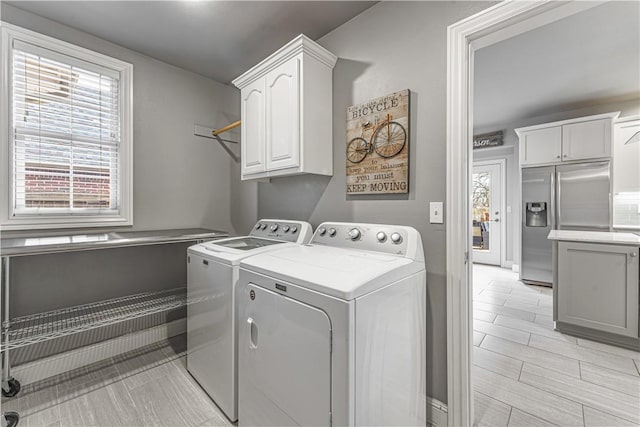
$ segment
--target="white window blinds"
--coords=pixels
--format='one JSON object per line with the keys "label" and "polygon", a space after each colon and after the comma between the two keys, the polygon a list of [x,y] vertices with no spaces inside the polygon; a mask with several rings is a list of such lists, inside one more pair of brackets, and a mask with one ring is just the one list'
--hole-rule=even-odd
{"label": "white window blinds", "polygon": [[119,173],[121,142],[121,108],[119,72],[15,39],[12,51],[12,82],[13,142],[12,146],[13,176],[13,215],[72,215],[119,214]]}

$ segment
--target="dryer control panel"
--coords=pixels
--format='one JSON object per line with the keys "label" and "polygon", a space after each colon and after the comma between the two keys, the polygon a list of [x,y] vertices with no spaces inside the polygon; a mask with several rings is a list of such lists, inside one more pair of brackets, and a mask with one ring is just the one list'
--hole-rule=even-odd
{"label": "dryer control panel", "polygon": [[399,255],[423,262],[423,254],[421,237],[418,231],[411,227],[396,225],[349,223],[331,223],[327,222],[320,225],[315,232],[310,243],[331,246],[380,252]]}
{"label": "dryer control panel", "polygon": [[313,230],[309,223],[302,221],[276,220],[271,219],[262,219],[257,222],[250,232],[250,236],[275,239],[276,240],[291,242],[302,244],[308,243],[312,236]]}

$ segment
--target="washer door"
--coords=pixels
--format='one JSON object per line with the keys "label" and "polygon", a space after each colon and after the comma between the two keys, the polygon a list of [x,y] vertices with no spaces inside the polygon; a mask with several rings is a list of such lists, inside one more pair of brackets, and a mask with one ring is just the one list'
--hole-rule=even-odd
{"label": "washer door", "polygon": [[329,318],[323,311],[249,283],[239,295],[239,410],[238,419],[240,425],[285,426],[330,426],[331,398],[330,380],[331,376],[331,327]]}

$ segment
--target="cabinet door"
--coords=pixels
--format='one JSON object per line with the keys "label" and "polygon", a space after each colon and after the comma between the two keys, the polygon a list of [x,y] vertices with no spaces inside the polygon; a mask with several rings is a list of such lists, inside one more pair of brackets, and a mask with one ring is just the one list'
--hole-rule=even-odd
{"label": "cabinet door", "polygon": [[607,158],[611,156],[611,119],[603,119],[565,125],[562,126],[562,161],[601,158]]}
{"label": "cabinet door", "polygon": [[264,79],[259,79],[241,90],[241,130],[242,134],[241,149],[242,175],[263,172],[265,171],[265,83]]}
{"label": "cabinet door", "polygon": [[267,170],[273,170],[300,166],[300,87],[299,83],[300,67],[300,58],[296,57],[286,62],[267,74],[266,79],[266,144]]}
{"label": "cabinet door", "polygon": [[560,126],[553,127],[528,131],[523,134],[520,138],[520,165],[534,165],[554,163],[561,161],[562,143],[562,131]]}
{"label": "cabinet door", "polygon": [[564,322],[606,332],[638,338],[638,297],[639,279],[638,248],[626,246],[583,243],[558,242],[558,320]]}

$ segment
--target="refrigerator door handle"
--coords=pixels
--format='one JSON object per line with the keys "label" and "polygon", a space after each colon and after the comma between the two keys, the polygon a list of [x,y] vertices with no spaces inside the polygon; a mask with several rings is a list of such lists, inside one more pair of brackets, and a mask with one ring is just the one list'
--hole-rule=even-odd
{"label": "refrigerator door handle", "polygon": [[[550,208],[549,212],[550,218],[551,229],[554,230],[556,229],[556,215],[560,220],[560,214],[559,207],[556,206],[556,174],[555,169],[551,172],[550,181]],[[558,199],[559,195],[560,189],[558,185]]]}

